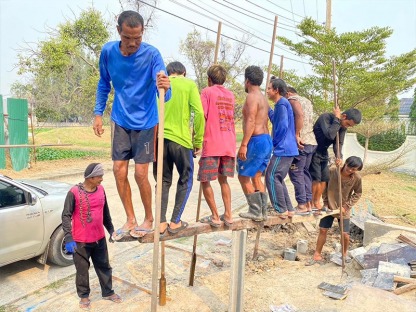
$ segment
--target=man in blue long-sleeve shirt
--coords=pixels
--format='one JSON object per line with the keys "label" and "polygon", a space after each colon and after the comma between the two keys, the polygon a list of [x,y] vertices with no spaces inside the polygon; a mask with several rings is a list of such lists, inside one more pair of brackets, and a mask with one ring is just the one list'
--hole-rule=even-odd
{"label": "man in blue long-sleeve shirt", "polygon": [[285,97],[287,92],[287,85],[283,80],[272,77],[267,88],[267,94],[269,99],[276,103],[274,109],[269,108],[269,118],[273,126],[272,131],[273,154],[266,172],[266,185],[268,190],[271,203],[274,209],[280,218],[285,219],[294,215],[294,211],[284,180],[292,163],[294,156],[298,156],[298,150],[295,132],[294,115],[291,105]]}
{"label": "man in blue long-sleeve shirt", "polygon": [[[126,223],[114,233],[113,238],[117,240],[129,234],[135,237],[140,237],[151,231],[153,226],[152,201],[152,192],[148,177],[148,169],[149,163],[154,161],[154,150],[158,120],[157,100],[158,88],[163,88],[165,92],[165,102],[171,98],[169,77],[164,73],[166,71],[162,57],[156,48],[142,41],[144,22],[142,16],[134,11],[124,11],[119,15],[117,29],[122,41],[115,41],[105,44],[102,49],[99,62],[100,76],[97,89],[96,104],[94,111],[95,116],[93,128],[96,135],[100,136],[104,133],[102,118],[112,85],[115,91],[111,115],[113,129],[112,134],[112,150],[113,170],[119,195],[123,204],[127,218]],[[135,179],[138,186],[145,213],[145,218],[141,226],[137,224],[132,202],[130,185],[127,177],[128,173],[128,163],[131,158],[135,163]]]}
{"label": "man in blue long-sleeve shirt", "polygon": [[[328,162],[329,158],[328,151],[329,146],[333,144],[333,150],[338,164],[340,165],[342,161],[342,148],[346,132],[348,128],[360,123],[362,118],[360,110],[354,109],[349,109],[342,113],[338,107],[334,109],[334,113],[325,113],[319,116],[319,117],[315,123],[313,129],[317,143],[317,149],[313,155],[309,171],[312,177],[312,199],[316,214],[320,214],[320,210],[322,210],[321,197],[329,180],[329,173]],[[339,159],[338,156],[338,150],[336,142],[337,132],[339,135]]]}

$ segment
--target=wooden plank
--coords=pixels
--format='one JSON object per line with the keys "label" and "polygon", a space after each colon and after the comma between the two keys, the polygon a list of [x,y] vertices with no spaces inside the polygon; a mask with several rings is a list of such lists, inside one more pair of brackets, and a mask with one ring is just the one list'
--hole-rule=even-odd
{"label": "wooden plank", "polygon": [[414,283],[410,283],[410,284],[397,288],[392,292],[397,295],[402,294],[409,291],[416,289],[416,284]]}
{"label": "wooden plank", "polygon": [[398,275],[394,276],[394,280],[395,282],[406,283],[416,283],[416,279],[414,278],[408,278],[400,276],[396,276]]}
{"label": "wooden plank", "polygon": [[[176,234],[172,234],[168,233],[163,237],[159,240],[163,241],[175,239],[197,235],[206,233],[226,231],[230,230],[235,231],[246,229],[258,228],[259,222],[253,221],[249,219],[235,218],[231,227],[227,227],[222,223],[220,227],[212,227],[208,224],[199,222],[197,223],[191,224],[185,229]],[[329,214],[323,214],[318,216],[310,215],[306,216],[296,215],[291,218],[284,219],[284,220],[277,216],[269,216],[267,220],[261,222],[264,222],[264,226],[268,226],[269,227],[274,225],[290,223],[313,222],[324,217],[331,215],[339,214],[339,210],[335,210]],[[143,237],[137,240],[141,243],[153,243],[153,233],[149,233]],[[130,237],[126,237],[119,241],[132,241],[137,239]]]}
{"label": "wooden plank", "polygon": [[309,222],[302,222],[303,225],[308,232],[308,233],[312,233],[316,232],[316,228]]}

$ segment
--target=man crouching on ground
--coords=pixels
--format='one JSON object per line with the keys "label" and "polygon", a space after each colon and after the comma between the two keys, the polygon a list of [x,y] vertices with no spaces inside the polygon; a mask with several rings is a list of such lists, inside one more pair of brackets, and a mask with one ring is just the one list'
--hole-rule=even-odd
{"label": "man crouching on ground", "polygon": [[91,258],[101,286],[102,299],[110,300],[116,303],[122,302],[121,297],[115,293],[112,287],[112,269],[109,263],[108,251],[105,237],[104,228],[106,228],[111,237],[114,231],[114,227],[111,218],[104,188],[100,185],[103,179],[104,171],[102,165],[98,163],[92,163],[86,169],[84,173],[84,182],[73,186],[68,193],[66,198],[62,215],[62,224],[65,237],[65,247],[68,253],[72,253],[76,270],[76,285],[77,293],[80,298],[79,307],[83,309],[89,309],[91,304],[89,297],[90,293],[89,276],[90,258]]}
{"label": "man crouching on ground", "polygon": [[[350,213],[351,209],[358,201],[362,194],[362,183],[361,178],[357,171],[361,171],[363,167],[363,163],[360,157],[352,156],[346,159],[346,161],[341,170],[341,186],[342,200],[343,226],[343,254],[348,263],[351,259],[347,257],[350,235]],[[328,185],[323,195],[324,206],[329,207],[329,211],[337,209],[340,206],[338,196],[339,192],[338,181],[338,171],[336,166],[332,166],[329,171],[329,180]],[[338,218],[339,223],[339,215],[334,216],[330,215],[321,219],[319,226],[320,228],[315,251],[313,257],[306,265],[312,265],[316,263],[322,263],[324,260],[322,256],[322,250],[326,241],[328,229],[332,227],[334,218]]]}

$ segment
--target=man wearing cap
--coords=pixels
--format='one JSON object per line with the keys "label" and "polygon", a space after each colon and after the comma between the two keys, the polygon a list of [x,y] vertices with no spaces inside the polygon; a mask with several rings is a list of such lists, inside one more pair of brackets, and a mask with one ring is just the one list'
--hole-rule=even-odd
{"label": "man wearing cap", "polygon": [[89,297],[90,293],[89,276],[90,258],[91,258],[101,286],[102,299],[109,300],[118,303],[122,301],[121,297],[115,293],[112,287],[112,269],[109,263],[108,253],[104,230],[104,226],[111,236],[114,230],[104,188],[100,185],[103,179],[104,171],[102,165],[98,163],[92,163],[86,169],[84,173],[84,182],[78,184],[72,187],[69,191],[66,198],[62,215],[62,225],[65,236],[65,248],[68,253],[72,253],[76,270],[76,278],[75,282],[78,296],[81,298],[79,304],[80,308],[89,309],[91,304]]}

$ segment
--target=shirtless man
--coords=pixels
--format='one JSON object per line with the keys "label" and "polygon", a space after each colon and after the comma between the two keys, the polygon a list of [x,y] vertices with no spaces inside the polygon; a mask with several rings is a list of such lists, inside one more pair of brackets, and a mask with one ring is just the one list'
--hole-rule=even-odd
{"label": "shirtless man", "polygon": [[265,170],[269,162],[272,150],[272,142],[267,125],[269,104],[266,98],[262,93],[260,89],[263,79],[263,72],[259,66],[248,66],[245,71],[245,90],[248,94],[243,107],[243,138],[238,153],[238,178],[241,185],[249,206],[248,212],[240,213],[240,217],[247,218],[257,221],[267,220],[267,195],[264,184],[261,180],[262,174]]}

